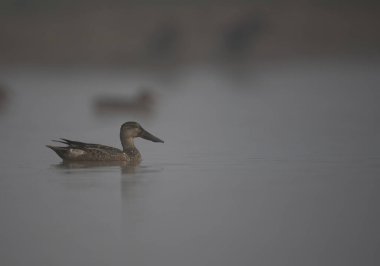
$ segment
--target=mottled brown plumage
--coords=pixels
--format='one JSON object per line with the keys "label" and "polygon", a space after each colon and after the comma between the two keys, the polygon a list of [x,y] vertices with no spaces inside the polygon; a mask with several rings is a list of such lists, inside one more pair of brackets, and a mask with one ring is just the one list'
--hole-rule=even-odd
{"label": "mottled brown plumage", "polygon": [[126,122],[121,126],[120,133],[120,139],[124,150],[104,145],[80,142],[78,141],[74,141],[62,138],[59,140],[54,140],[67,145],[65,147],[59,146],[46,145],[58,154],[64,161],[124,161],[134,163],[139,163],[141,160],[141,154],[134,145],[133,138],[140,137],[155,142],[163,142],[162,140],[154,136],[142,128],[141,125],[136,122]]}

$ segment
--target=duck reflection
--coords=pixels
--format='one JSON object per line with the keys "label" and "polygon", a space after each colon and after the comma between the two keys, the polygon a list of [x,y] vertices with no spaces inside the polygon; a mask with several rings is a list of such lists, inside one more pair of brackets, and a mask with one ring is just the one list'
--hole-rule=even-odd
{"label": "duck reflection", "polygon": [[[114,184],[120,186],[121,199],[127,202],[136,197],[140,190],[150,178],[163,170],[163,167],[141,165],[122,162],[62,162],[59,164],[54,165],[54,167],[60,169],[66,177],[59,180],[67,188],[71,190],[74,189],[85,190],[97,187],[101,187],[107,184]],[[117,178],[120,179],[120,183],[115,182],[114,178],[109,179],[110,176],[117,177],[117,169],[120,168],[120,176]]]}
{"label": "duck reflection", "polygon": [[92,170],[97,171],[102,169],[105,170],[109,169],[109,167],[113,168],[115,167],[119,167],[122,175],[144,174],[161,172],[162,168],[158,168],[146,166],[142,166],[137,163],[134,163],[122,161],[74,161],[76,162],[70,161],[64,161],[60,163],[53,166],[59,169],[74,170],[72,171],[79,170]]}
{"label": "duck reflection", "polygon": [[80,169],[89,169],[98,170],[102,168],[115,167],[120,167],[122,175],[123,174],[131,174],[136,173],[136,168],[138,168],[139,167],[137,163],[133,163],[122,161],[82,161],[84,162],[78,161],[64,161],[59,164],[55,165],[57,168],[66,169],[73,169],[71,170]]}

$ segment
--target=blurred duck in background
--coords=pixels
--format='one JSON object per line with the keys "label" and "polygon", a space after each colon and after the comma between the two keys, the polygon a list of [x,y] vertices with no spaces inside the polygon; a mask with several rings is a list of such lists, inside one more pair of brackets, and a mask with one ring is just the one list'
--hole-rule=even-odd
{"label": "blurred duck in background", "polygon": [[225,27],[224,32],[222,36],[222,49],[226,57],[239,57],[244,56],[250,53],[250,51],[254,50],[256,44],[261,37],[264,28],[262,19],[256,15],[253,15],[241,18],[240,20]]}
{"label": "blurred duck in background", "polygon": [[148,90],[149,89],[143,88],[137,95],[133,97],[129,97],[105,96],[99,97],[95,100],[94,105],[95,110],[97,114],[127,113],[126,112],[130,113],[139,114],[148,114],[152,113],[154,107],[155,101],[155,97],[152,91]]}

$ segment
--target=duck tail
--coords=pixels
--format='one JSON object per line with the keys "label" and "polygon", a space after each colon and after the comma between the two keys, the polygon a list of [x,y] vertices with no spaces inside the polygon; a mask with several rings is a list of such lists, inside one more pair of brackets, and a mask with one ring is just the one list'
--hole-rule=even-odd
{"label": "duck tail", "polygon": [[56,152],[57,155],[63,159],[65,159],[67,152],[67,147],[63,147],[48,145],[45,146],[51,149],[55,152]]}

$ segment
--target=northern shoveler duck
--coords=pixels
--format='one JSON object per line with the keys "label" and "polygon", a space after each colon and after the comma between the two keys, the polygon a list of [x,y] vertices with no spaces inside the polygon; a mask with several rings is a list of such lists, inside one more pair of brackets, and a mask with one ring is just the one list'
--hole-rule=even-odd
{"label": "northern shoveler duck", "polygon": [[116,97],[106,96],[100,97],[96,100],[94,104],[95,110],[98,114],[120,113],[124,113],[126,112],[130,113],[132,112],[136,114],[150,114],[153,110],[154,105],[155,101],[155,96],[150,90],[146,89],[142,89],[139,94],[134,97],[129,98],[123,97]]}
{"label": "northern shoveler duck", "polygon": [[141,160],[141,154],[135,146],[134,143],[134,138],[139,137],[155,142],[159,142],[163,143],[163,141],[142,128],[140,124],[136,122],[125,122],[120,129],[120,138],[123,150],[116,148],[99,144],[86,143],[77,141],[74,141],[62,138],[58,140],[53,141],[58,142],[68,145],[64,147],[47,145],[46,146],[54,151],[65,161],[123,161],[135,163],[139,163]]}

